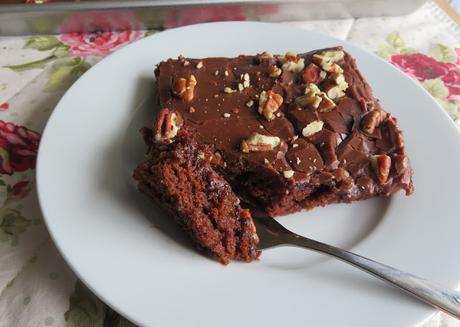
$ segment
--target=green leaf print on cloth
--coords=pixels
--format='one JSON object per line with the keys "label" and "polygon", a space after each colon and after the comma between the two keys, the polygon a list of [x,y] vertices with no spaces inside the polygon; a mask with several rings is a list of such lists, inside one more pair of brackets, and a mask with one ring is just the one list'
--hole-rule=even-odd
{"label": "green leaf print on cloth", "polygon": [[46,65],[56,59],[54,56],[48,56],[48,57],[34,61],[25,63],[24,64],[12,65],[5,66],[5,68],[8,68],[16,72],[20,72],[32,69],[41,69],[45,68]]}
{"label": "green leaf print on cloth", "polygon": [[24,217],[19,210],[14,209],[6,207],[2,207],[0,210],[0,242],[11,241],[17,240],[18,236],[27,230],[27,228],[30,224],[30,220]]}
{"label": "green leaf print on cloth", "polygon": [[25,44],[24,47],[25,48],[35,49],[41,51],[45,51],[50,50],[56,47],[61,43],[56,37],[52,36],[33,36],[28,39]]}
{"label": "green leaf print on cloth", "polygon": [[457,58],[456,54],[454,50],[444,45],[440,44],[435,45],[429,49],[428,54],[430,56],[441,62],[446,62],[455,63],[457,59]]}
{"label": "green leaf print on cloth", "polygon": [[447,97],[449,93],[448,89],[440,79],[428,79],[424,81],[423,80],[422,84],[424,87],[433,97],[442,99]]}
{"label": "green leaf print on cloth", "polygon": [[136,327],[136,326],[121,316],[98,299],[81,281],[77,281],[75,287],[74,293],[69,297],[69,310],[64,315],[68,327],[84,327],[88,326],[95,327]]}
{"label": "green leaf print on cloth", "polygon": [[47,57],[30,62],[14,65],[4,66],[16,72],[20,72],[32,69],[43,69],[50,63],[52,63],[48,81],[47,82],[44,90],[48,92],[52,92],[70,87],[70,85],[92,66],[84,60],[86,58],[74,57],[69,55],[70,46],[63,43],[57,38],[53,36],[33,36],[26,40],[24,47],[25,48],[35,49],[39,51],[48,51],[52,50]]}
{"label": "green leaf print on cloth", "polygon": [[104,304],[90,291],[86,287],[81,281],[77,281],[73,295],[70,296],[69,301],[69,310],[65,314],[65,319],[68,327],[93,326],[102,326],[104,315]]}
{"label": "green leaf print on cloth", "polygon": [[55,91],[61,89],[66,89],[77,79],[85,72],[91,67],[88,63],[81,59],[77,58],[64,57],[59,59],[54,62],[51,68],[50,76],[47,82],[45,87],[45,91]]}
{"label": "green leaf print on cloth", "polygon": [[398,32],[391,32],[386,38],[386,43],[379,45],[379,46],[376,52],[378,55],[387,60],[391,58],[392,55],[399,54],[409,54],[416,53],[418,50],[411,48],[407,48],[405,42],[401,37]]}
{"label": "green leaf print on cloth", "polygon": [[453,49],[443,44],[435,44],[424,54],[412,48],[407,48],[405,43],[397,31],[388,35],[384,43],[379,46],[376,53],[413,78],[419,81],[422,85],[437,101],[449,114],[458,125],[460,125],[460,48]]}

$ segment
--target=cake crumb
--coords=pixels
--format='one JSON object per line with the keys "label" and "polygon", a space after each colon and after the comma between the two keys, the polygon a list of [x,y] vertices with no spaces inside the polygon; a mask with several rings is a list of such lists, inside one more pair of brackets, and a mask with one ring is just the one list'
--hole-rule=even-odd
{"label": "cake crumb", "polygon": [[230,113],[225,113],[222,115],[226,118],[229,118],[231,116]]}
{"label": "cake crumb", "polygon": [[196,67],[197,69],[201,69],[203,66],[203,62],[201,61],[197,63]]}

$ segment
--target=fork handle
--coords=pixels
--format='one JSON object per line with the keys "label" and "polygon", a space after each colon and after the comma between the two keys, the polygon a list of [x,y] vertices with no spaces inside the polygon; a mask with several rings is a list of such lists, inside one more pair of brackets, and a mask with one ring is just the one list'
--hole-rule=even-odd
{"label": "fork handle", "polygon": [[460,319],[460,293],[455,291],[440,287],[426,280],[409,273],[400,270],[353,253],[348,251],[325,244],[314,240],[308,239],[296,234],[291,234],[287,243],[331,255],[377,277],[398,287],[417,297],[421,300],[459,319]]}

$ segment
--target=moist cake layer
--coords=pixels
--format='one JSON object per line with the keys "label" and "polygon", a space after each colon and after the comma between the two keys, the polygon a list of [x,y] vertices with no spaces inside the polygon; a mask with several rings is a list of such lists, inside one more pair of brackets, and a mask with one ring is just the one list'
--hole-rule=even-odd
{"label": "moist cake layer", "polygon": [[[145,161],[137,167],[133,177],[139,181],[139,189],[166,208],[191,237],[200,249],[226,264],[232,259],[251,261],[257,258],[261,252],[256,250],[257,238],[249,210],[240,208],[239,200],[233,192],[227,182],[213,170],[208,159],[211,154],[206,146],[199,146],[193,138],[183,133],[175,142],[170,144],[159,152],[155,148],[151,149],[151,158]],[[152,144],[152,131],[146,128],[143,132],[147,142]]]}

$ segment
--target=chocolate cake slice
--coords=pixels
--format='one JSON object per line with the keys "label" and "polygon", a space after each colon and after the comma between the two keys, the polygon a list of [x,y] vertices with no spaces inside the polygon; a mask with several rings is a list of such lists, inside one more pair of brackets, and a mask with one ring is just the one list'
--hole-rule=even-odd
{"label": "chocolate cake slice", "polygon": [[242,209],[239,205],[240,201],[234,193],[229,185],[211,166],[209,159],[211,155],[209,147],[197,144],[192,136],[182,132],[175,142],[163,146],[159,149],[154,147],[151,130],[143,129],[144,138],[148,144],[152,145],[150,158],[139,165],[134,172],[134,178],[139,181],[139,190],[157,201],[166,208],[177,221],[189,234],[200,249],[217,258],[226,265],[231,259],[250,261],[258,257],[260,252],[256,250],[257,238],[249,209]]}
{"label": "chocolate cake slice", "polygon": [[[156,69],[159,104],[162,109],[153,129],[148,129],[149,158],[137,168],[135,175],[141,191],[166,204],[177,219],[192,235],[199,244],[225,262],[235,257],[248,261],[257,257],[255,231],[246,227],[252,225],[250,214],[239,207],[237,197],[253,202],[271,215],[276,216],[332,203],[349,202],[377,196],[386,196],[403,189],[407,195],[413,193],[412,171],[406,154],[401,132],[394,117],[382,109],[378,101],[373,97],[371,89],[357,68],[354,59],[339,46],[300,54],[272,55],[266,52],[253,56],[242,56],[231,58],[190,59],[182,57],[161,62]],[[198,208],[199,214],[184,205],[184,202]],[[174,170],[176,178],[169,179]]]}

